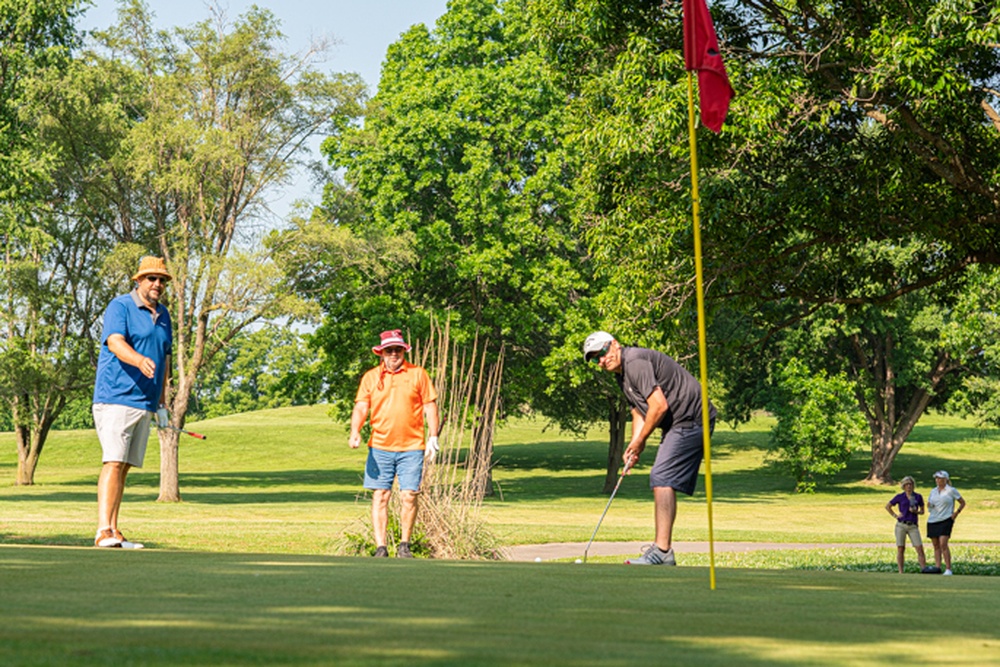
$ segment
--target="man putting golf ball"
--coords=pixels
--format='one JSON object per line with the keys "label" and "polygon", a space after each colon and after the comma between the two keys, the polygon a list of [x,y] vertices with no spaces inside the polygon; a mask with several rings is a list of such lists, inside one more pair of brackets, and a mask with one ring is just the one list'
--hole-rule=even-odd
{"label": "man putting golf ball", "polygon": [[[635,565],[676,565],[672,544],[672,532],[676,517],[676,491],[691,496],[694,491],[703,454],[703,429],[701,424],[702,396],[700,384],[692,375],[672,358],[655,350],[621,345],[611,334],[604,331],[596,331],[588,336],[583,345],[584,360],[596,363],[602,370],[613,373],[630,407],[632,416],[632,435],[623,455],[625,468],[633,466],[639,459],[649,437],[657,427],[663,429],[660,445],[650,473],[650,485],[653,491],[655,510],[655,542],[640,556],[624,562]],[[716,408],[710,404],[710,431],[715,428]]]}

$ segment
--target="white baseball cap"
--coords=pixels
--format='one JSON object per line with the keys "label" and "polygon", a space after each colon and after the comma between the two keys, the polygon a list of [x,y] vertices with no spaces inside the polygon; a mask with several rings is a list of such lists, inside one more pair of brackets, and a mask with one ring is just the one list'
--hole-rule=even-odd
{"label": "white baseball cap", "polygon": [[943,470],[938,471],[934,473],[934,478],[943,478],[950,481],[950,477],[947,471]]}
{"label": "white baseball cap", "polygon": [[586,338],[583,345],[583,352],[585,361],[589,361],[597,353],[603,353],[613,340],[614,342],[614,338],[610,333],[603,331],[595,331]]}

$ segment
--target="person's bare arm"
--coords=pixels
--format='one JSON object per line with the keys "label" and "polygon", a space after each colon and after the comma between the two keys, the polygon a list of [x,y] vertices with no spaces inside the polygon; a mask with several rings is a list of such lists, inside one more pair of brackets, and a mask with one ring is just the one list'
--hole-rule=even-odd
{"label": "person's bare arm", "polygon": [[366,420],[367,420],[369,405],[368,401],[360,400],[355,403],[352,413],[351,422],[351,431],[349,439],[349,444],[351,448],[359,448],[361,441],[360,431]]}
{"label": "person's bare arm", "polygon": [[111,334],[106,341],[109,349],[121,362],[138,368],[143,375],[149,378],[155,377],[156,367],[155,362],[150,358],[139,353],[127,343],[123,335],[119,334]]}
{"label": "person's bare arm", "polygon": [[957,500],[959,504],[959,508],[952,513],[952,519],[955,519],[964,509],[966,505],[966,501],[961,496]]}
{"label": "person's bare arm", "polygon": [[631,440],[625,451],[623,458],[626,467],[634,466],[645,447],[649,435],[653,432],[668,409],[668,405],[661,388],[657,386],[647,399],[647,412],[644,417],[636,408],[632,410],[633,420]]}
{"label": "person's bare arm", "polygon": [[427,427],[428,437],[437,437],[439,429],[439,414],[436,400],[423,405],[424,414]]}

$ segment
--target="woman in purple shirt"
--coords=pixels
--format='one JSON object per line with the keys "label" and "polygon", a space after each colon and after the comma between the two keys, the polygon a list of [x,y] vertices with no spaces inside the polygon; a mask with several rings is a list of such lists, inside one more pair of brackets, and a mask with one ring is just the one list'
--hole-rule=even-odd
{"label": "woman in purple shirt", "polygon": [[914,491],[915,481],[913,477],[908,475],[902,479],[901,484],[903,491],[892,498],[885,507],[888,512],[896,519],[895,534],[897,549],[897,562],[899,574],[904,572],[906,535],[908,535],[913,546],[917,553],[921,572],[926,568],[926,559],[918,524],[918,516],[924,513],[924,504],[922,496]]}

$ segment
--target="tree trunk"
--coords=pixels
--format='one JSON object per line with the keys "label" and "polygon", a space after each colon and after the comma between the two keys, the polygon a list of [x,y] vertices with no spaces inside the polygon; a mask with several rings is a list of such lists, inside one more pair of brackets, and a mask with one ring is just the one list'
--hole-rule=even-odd
{"label": "tree trunk", "polygon": [[889,485],[893,483],[892,469],[895,458],[899,450],[894,444],[891,434],[886,438],[881,432],[872,436],[870,469],[865,479],[866,482]]}
{"label": "tree trunk", "polygon": [[609,408],[609,445],[606,475],[603,492],[607,494],[611,493],[616,485],[619,471],[622,464],[622,458],[624,451],[624,445],[625,431],[628,419],[629,411],[623,404],[615,400],[611,400]]}
{"label": "tree trunk", "polygon": [[[157,500],[161,502],[181,502],[179,487],[179,432],[170,429],[158,430],[161,456],[160,467],[160,492]],[[179,428],[183,428],[193,386],[195,373],[191,372],[188,376],[178,371],[177,378],[177,388],[171,397],[171,386],[167,387],[168,404],[171,425]],[[183,370],[183,364],[178,362],[177,367]],[[178,346],[182,355],[184,346]]]}
{"label": "tree trunk", "polygon": [[179,433],[174,430],[157,430],[159,440],[161,460],[160,467],[161,472],[160,485],[160,491],[157,502],[179,502],[181,498],[179,487],[179,449],[178,445]]}
{"label": "tree trunk", "polygon": [[33,478],[37,465],[41,448],[37,448],[32,440],[33,435],[30,429],[23,427],[15,427],[18,453],[18,463],[15,486],[33,486]]}
{"label": "tree trunk", "polygon": [[862,350],[859,337],[855,336],[853,340],[856,356],[862,368],[867,368],[872,373],[876,392],[872,402],[865,401],[863,392],[859,391],[857,395],[863,412],[867,419],[872,436],[870,469],[864,481],[876,484],[890,484],[894,482],[892,471],[895,458],[932,399],[936,389],[947,374],[960,367],[946,351],[939,351],[934,365],[927,377],[927,385],[915,391],[905,407],[897,406],[896,374],[893,360],[894,340],[890,334],[880,341],[881,345],[875,345],[874,355],[870,359]]}
{"label": "tree trunk", "polygon": [[[37,465],[53,421],[64,403],[63,399],[57,402],[55,411],[48,410],[39,418],[32,415],[33,424],[29,426],[19,425],[15,426],[15,435],[18,453],[18,464],[15,486],[29,486],[34,484],[33,479]],[[21,408],[19,403],[15,403],[12,408],[15,424],[20,421]]]}

